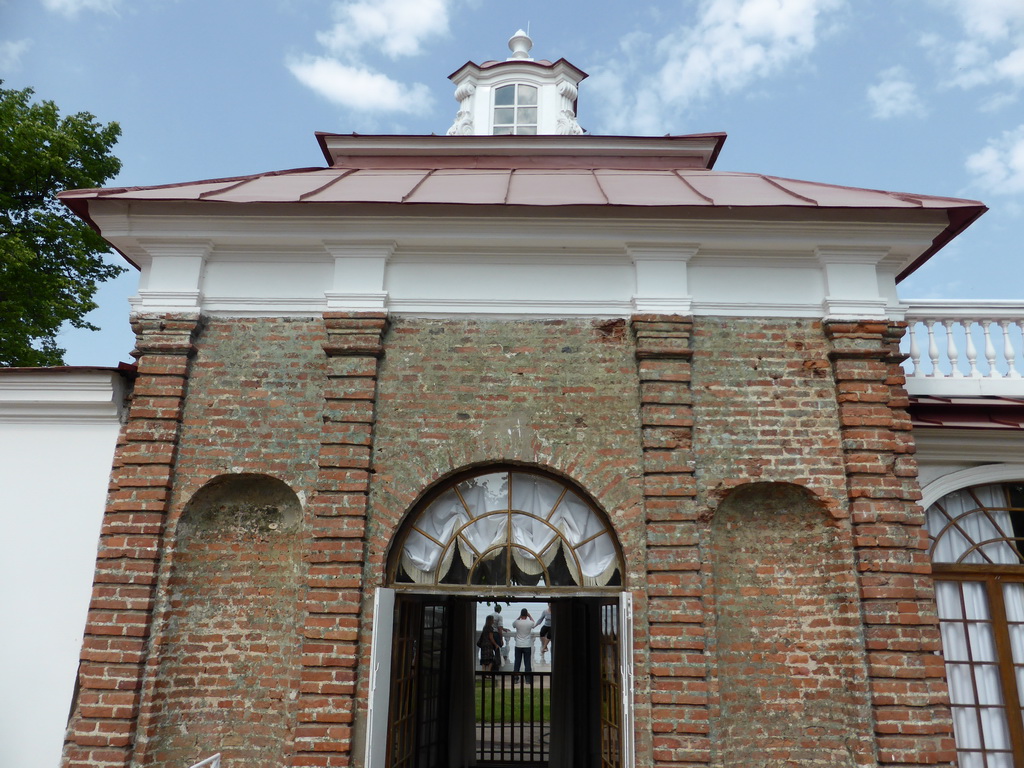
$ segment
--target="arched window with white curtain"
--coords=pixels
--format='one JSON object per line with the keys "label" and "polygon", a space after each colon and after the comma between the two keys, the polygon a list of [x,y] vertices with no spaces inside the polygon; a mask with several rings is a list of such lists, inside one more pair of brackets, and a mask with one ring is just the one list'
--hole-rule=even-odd
{"label": "arched window with white curtain", "polygon": [[622,563],[615,536],[602,513],[565,481],[539,472],[519,468],[483,471],[458,477],[441,488],[414,512],[404,528],[398,558],[393,558],[392,582],[425,585],[461,585],[479,587],[612,587],[622,585]]}
{"label": "arched window with white curtain", "polygon": [[1024,482],[983,485],[957,490],[936,501],[927,509],[927,527],[932,540],[931,552],[942,640],[960,768],[1010,768],[1024,764],[1024,722],[1021,715],[1024,686]]}

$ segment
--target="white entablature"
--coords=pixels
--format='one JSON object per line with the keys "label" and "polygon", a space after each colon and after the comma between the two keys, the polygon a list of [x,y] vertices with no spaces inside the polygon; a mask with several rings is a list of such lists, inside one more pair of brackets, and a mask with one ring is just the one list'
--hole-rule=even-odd
{"label": "white entablature", "polygon": [[576,120],[576,103],[579,83],[588,75],[562,58],[555,62],[537,61],[529,56],[533,43],[524,31],[520,30],[508,41],[512,56],[503,62],[486,62],[481,66],[469,61],[449,77],[456,85],[455,98],[459,103],[459,109],[448,135],[576,135],[584,132]]}

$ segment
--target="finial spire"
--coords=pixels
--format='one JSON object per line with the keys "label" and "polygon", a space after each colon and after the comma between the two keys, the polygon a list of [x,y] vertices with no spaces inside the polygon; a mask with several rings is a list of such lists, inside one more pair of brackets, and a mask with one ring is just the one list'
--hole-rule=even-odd
{"label": "finial spire", "polygon": [[533,61],[529,54],[533,46],[533,41],[524,30],[520,29],[508,40],[508,47],[512,51],[512,55],[506,60],[526,60]]}

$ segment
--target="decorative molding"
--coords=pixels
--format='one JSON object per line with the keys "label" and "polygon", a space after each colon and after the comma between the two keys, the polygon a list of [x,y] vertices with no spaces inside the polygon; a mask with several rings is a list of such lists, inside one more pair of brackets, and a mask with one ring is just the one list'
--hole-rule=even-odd
{"label": "decorative molding", "polygon": [[0,376],[0,423],[83,425],[118,425],[125,409],[125,382],[121,375],[112,371],[69,371],[61,369],[34,371],[12,371]]}
{"label": "decorative molding", "polygon": [[634,312],[641,314],[688,315],[692,314],[692,302],[689,297],[677,298],[656,298],[635,296],[631,302]]}
{"label": "decorative molding", "polygon": [[653,313],[689,315],[692,308],[692,298],[690,294],[687,271],[689,261],[699,252],[699,244],[658,244],[626,243],[626,252],[634,266],[635,282],[635,293],[632,299],[633,308],[640,313]]}
{"label": "decorative molding", "polygon": [[473,135],[473,119],[472,115],[473,97],[477,87],[471,82],[463,82],[456,87],[455,98],[459,103],[459,108],[452,126],[447,130],[447,135]]}
{"label": "decorative molding", "polygon": [[[990,464],[955,471],[935,479],[922,487],[922,498],[919,503],[925,510],[946,495],[960,489],[972,486],[1003,482],[1024,480],[1024,463],[1000,463]],[[961,459],[970,453],[961,452]]]}
{"label": "decorative molding", "polygon": [[200,307],[202,294],[199,290],[165,291],[140,289],[137,296],[128,300],[133,311],[144,312],[178,312],[184,310],[195,310]]}
{"label": "decorative molding", "polygon": [[361,309],[385,309],[387,302],[387,293],[385,287],[386,265],[397,247],[395,241],[325,241],[322,246],[335,260],[334,282],[331,290],[324,292],[328,310]]}
{"label": "decorative molding", "polygon": [[370,310],[383,310],[387,308],[388,300],[388,293],[384,291],[374,293],[370,292],[362,293],[348,293],[329,291],[325,292],[326,305],[325,309],[332,311],[357,310],[361,311]]}
{"label": "decorative molding", "polygon": [[826,296],[822,303],[821,312],[826,320],[839,320],[872,318],[887,319],[888,302],[882,298],[839,298],[832,296]]}

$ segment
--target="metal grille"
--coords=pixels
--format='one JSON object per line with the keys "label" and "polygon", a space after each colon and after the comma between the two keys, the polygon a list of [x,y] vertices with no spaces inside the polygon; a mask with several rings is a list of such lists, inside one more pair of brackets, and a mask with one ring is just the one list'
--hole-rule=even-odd
{"label": "metal grille", "polygon": [[534,672],[529,675],[500,672],[478,672],[475,678],[476,706],[476,756],[479,764],[547,765],[550,743],[550,672]]}

